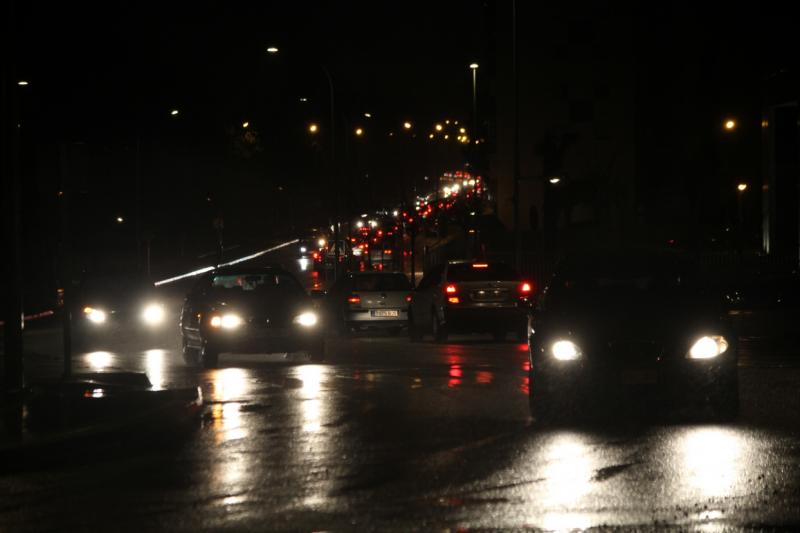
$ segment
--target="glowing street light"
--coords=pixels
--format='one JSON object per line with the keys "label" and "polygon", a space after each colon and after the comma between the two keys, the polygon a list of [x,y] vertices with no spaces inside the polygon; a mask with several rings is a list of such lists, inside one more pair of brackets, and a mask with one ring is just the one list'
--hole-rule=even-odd
{"label": "glowing street light", "polygon": [[437,123],[434,127],[436,131],[441,131],[443,130],[443,126],[441,124]]}
{"label": "glowing street light", "polygon": [[121,216],[117,216],[116,218],[116,222],[119,223],[119,224],[124,223],[124,218]]}
{"label": "glowing street light", "polygon": [[475,70],[479,68],[479,64],[474,62],[469,65],[469,67],[470,69]]}
{"label": "glowing street light", "polygon": [[434,134],[432,133],[429,134],[429,139],[433,139],[434,138]]}
{"label": "glowing street light", "polygon": [[554,185],[560,183],[561,179],[560,177],[555,176],[548,179],[549,183],[553,184]]}
{"label": "glowing street light", "polygon": [[737,190],[740,192],[745,192],[748,188],[748,184],[743,182],[738,184],[737,185]]}
{"label": "glowing street light", "polygon": [[737,125],[736,121],[732,119],[727,119],[724,124],[724,128],[729,131],[730,131],[734,130],[737,126]]}
{"label": "glowing street light", "polygon": [[362,115],[366,118],[372,118],[372,114],[368,112],[366,112]]}
{"label": "glowing street light", "polygon": [[242,123],[242,128],[247,129],[249,126],[250,125],[248,121],[246,121]]}
{"label": "glowing street light", "polygon": [[271,46],[266,49],[267,53],[271,54],[275,54],[279,52],[279,50],[278,48],[274,46]]}
{"label": "glowing street light", "polygon": [[462,127],[459,130],[459,131],[461,134],[465,134],[466,133],[466,129]]}
{"label": "glowing street light", "polygon": [[25,80],[19,80],[17,83],[18,86],[28,86],[29,84],[29,82]]}
{"label": "glowing street light", "polygon": [[308,98],[306,97],[300,97],[299,100],[300,102],[304,103],[308,102]]}
{"label": "glowing street light", "polygon": [[170,111],[170,115],[173,116],[177,116],[179,114],[179,110],[177,109],[173,109]]}
{"label": "glowing street light", "polygon": [[409,130],[412,128],[412,123],[407,121],[403,123],[403,125],[404,129]]}
{"label": "glowing street light", "polygon": [[315,134],[318,132],[319,128],[317,124],[315,123],[311,123],[310,125],[309,123],[308,129],[309,133]]}
{"label": "glowing street light", "polygon": [[363,135],[364,131],[361,127],[357,127],[354,132],[356,136],[360,136],[359,137]]}

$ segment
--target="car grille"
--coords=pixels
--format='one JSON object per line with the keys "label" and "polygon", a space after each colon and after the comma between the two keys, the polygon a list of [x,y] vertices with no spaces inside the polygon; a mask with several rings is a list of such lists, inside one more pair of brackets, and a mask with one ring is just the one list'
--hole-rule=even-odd
{"label": "car grille", "polygon": [[627,367],[650,367],[656,365],[663,352],[663,348],[660,343],[649,341],[614,341],[607,344],[607,358],[608,362],[616,366]]}

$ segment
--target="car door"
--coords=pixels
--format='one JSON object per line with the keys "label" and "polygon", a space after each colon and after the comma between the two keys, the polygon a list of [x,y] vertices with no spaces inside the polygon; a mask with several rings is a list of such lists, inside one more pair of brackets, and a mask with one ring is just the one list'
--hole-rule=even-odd
{"label": "car door", "polygon": [[412,318],[415,326],[426,327],[431,323],[432,318],[431,309],[435,304],[434,295],[436,288],[440,283],[444,272],[444,265],[439,265],[424,275],[413,295],[412,302]]}

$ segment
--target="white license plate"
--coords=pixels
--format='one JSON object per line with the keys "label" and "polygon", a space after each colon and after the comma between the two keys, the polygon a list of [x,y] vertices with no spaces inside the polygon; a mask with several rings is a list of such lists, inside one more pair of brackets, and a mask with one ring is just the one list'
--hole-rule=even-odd
{"label": "white license plate", "polygon": [[373,310],[372,312],[372,316],[375,317],[398,317],[399,315],[399,311],[397,310]]}

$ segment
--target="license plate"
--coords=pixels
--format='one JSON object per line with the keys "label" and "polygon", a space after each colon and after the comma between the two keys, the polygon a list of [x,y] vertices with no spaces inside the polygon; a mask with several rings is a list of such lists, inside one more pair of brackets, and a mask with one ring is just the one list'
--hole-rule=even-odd
{"label": "license plate", "polygon": [[621,372],[619,378],[621,383],[630,385],[649,384],[656,384],[658,380],[658,376],[656,370],[626,370]]}
{"label": "license plate", "polygon": [[372,312],[372,316],[375,317],[398,317],[399,315],[399,311],[397,310],[373,310]]}

